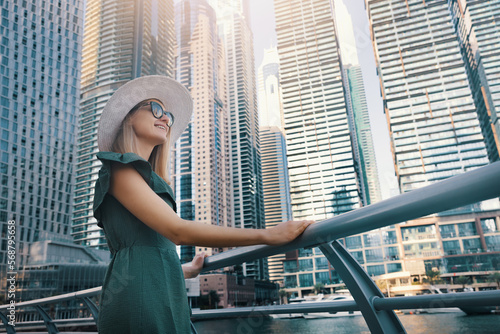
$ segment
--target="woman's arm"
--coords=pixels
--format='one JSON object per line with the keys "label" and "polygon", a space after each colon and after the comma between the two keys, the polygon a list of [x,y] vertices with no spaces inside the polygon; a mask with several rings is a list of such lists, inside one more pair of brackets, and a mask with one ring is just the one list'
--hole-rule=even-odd
{"label": "woman's arm", "polygon": [[112,163],[111,182],[109,193],[113,196],[136,217],[151,228],[176,244],[185,245],[193,245],[211,247],[222,247],[243,246],[259,244],[277,245],[286,244],[294,239],[303,232],[313,221],[295,221],[280,224],[270,229],[242,229],[218,226],[191,221],[187,221],[178,217],[171,207],[152,190],[137,171],[131,166],[118,163]]}

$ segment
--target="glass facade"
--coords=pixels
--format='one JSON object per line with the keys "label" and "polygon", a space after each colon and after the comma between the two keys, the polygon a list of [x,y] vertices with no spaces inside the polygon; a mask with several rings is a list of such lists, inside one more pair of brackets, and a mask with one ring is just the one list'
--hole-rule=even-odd
{"label": "glass facade", "polygon": [[458,35],[463,56],[465,61],[483,134],[490,161],[498,161],[500,151],[500,86],[498,82],[500,75],[500,58],[499,54],[500,48],[500,23],[494,18],[500,16],[500,5],[497,1],[483,0],[476,1],[466,0],[448,0],[449,6]]}
{"label": "glass facade", "polygon": [[[261,155],[257,101],[257,91],[254,66],[253,37],[249,24],[248,15],[248,5],[246,1],[208,0],[209,4],[214,8],[217,14],[218,31],[224,46],[226,62],[228,95],[227,102],[230,119],[229,125],[233,197],[233,214],[234,226],[238,228],[265,228],[263,191],[262,186]],[[267,259],[259,259],[243,264],[244,275],[258,279],[268,279]]]}
{"label": "glass facade", "polygon": [[46,239],[56,239],[60,236],[68,236],[71,228],[72,202],[74,189],[75,137],[80,97],[79,81],[83,28],[83,1],[54,2],[36,1],[0,1],[1,18],[0,27],[0,191],[0,279],[3,288],[6,282],[7,266],[8,236],[8,222],[13,220],[16,227],[15,241],[16,255],[16,266],[27,265],[29,245],[36,241]]}
{"label": "glass facade", "polygon": [[359,163],[360,185],[364,205],[369,205],[377,202],[381,200],[380,186],[379,181],[370,122],[361,69],[360,65],[347,65],[343,68],[345,73],[344,80],[346,81],[345,88],[347,105],[351,118],[354,123],[351,130],[353,136],[354,150],[357,155]]}
{"label": "glass facade", "polygon": [[[258,70],[258,93],[260,120],[260,138],[261,146],[262,178],[265,218],[265,227],[270,228],[282,222],[292,220],[289,178],[286,154],[286,143],[282,123],[283,115],[281,89],[279,81],[279,61],[276,47],[264,51],[264,59]],[[268,258],[269,280],[283,283],[283,261],[286,254],[278,254]]]}
{"label": "glass facade", "polygon": [[[180,208],[179,217],[219,226],[232,226],[231,209],[231,189],[230,158],[228,132],[228,118],[226,98],[226,82],[224,54],[221,42],[218,36],[215,11],[203,0],[186,0],[176,4],[176,32],[178,49],[176,56],[176,79],[190,90],[194,104],[194,110],[190,124],[177,143],[173,152],[173,178],[176,200]],[[197,252],[204,251],[209,255],[217,253],[223,249],[210,249],[181,245],[181,262],[190,262]]]}
{"label": "glass facade", "polygon": [[136,1],[132,0],[88,0],[86,3],[85,32],[82,55],[81,100],[78,128],[76,168],[76,180],[72,228],[72,233],[75,243],[101,249],[108,249],[103,230],[98,227],[92,211],[94,184],[101,164],[94,155],[98,152],[97,141],[97,128],[101,112],[107,101],[116,90],[128,81],[140,76],[157,74],[173,77],[174,45],[174,13],[172,0],[159,1],[153,0]]}
{"label": "glass facade", "polygon": [[346,99],[344,94],[340,60],[330,0],[288,1],[275,0],[276,27],[280,60],[280,79],[283,95],[283,106],[293,215],[295,219],[303,219],[322,220],[360,207],[361,199],[357,181],[354,156],[352,150]]}
{"label": "glass facade", "polygon": [[372,37],[386,116],[389,126],[396,171],[402,193],[406,192],[487,164],[489,160],[470,83],[447,1],[421,2],[423,1],[368,0],[367,5],[371,26]]}

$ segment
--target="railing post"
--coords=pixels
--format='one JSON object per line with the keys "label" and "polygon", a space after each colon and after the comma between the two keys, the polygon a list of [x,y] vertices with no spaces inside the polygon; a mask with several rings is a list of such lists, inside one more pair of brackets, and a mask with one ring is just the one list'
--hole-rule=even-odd
{"label": "railing post", "polygon": [[7,334],[16,334],[15,328],[11,325],[10,325],[8,320],[6,316],[1,312],[0,313],[0,317],[5,326]]}
{"label": "railing post", "polygon": [[47,327],[48,334],[58,334],[59,332],[56,326],[53,322],[50,316],[44,311],[40,305],[36,305],[33,307],[35,307],[43,319],[44,322],[46,327]]}
{"label": "railing post", "polygon": [[374,300],[380,298],[385,298],[373,281],[359,264],[343,246],[337,241],[321,244],[319,248],[327,258],[343,280],[358,305],[371,332],[383,334],[388,333],[406,333],[406,332],[400,321],[392,310],[382,311],[377,311],[373,304]]}

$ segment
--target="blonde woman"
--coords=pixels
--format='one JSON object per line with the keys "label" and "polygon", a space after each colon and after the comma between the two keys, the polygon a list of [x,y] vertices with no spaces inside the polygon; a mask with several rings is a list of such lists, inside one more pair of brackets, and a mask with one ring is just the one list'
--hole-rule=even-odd
{"label": "blonde woman", "polygon": [[98,326],[99,333],[189,333],[195,329],[190,323],[190,311],[183,279],[197,276],[202,269],[204,254],[198,254],[191,263],[181,266],[175,245],[192,245],[208,247],[224,247],[253,245],[257,244],[280,245],[290,242],[302,233],[312,221],[295,221],[283,223],[270,229],[242,229],[222,227],[182,219],[176,213],[176,206],[168,175],[170,147],[179,137],[188,124],[192,114],[193,104],[189,93],[182,85],[171,79],[161,76],[148,76],[135,79],[120,87],[112,96],[103,110],[98,129],[99,158],[103,163],[95,186],[94,203],[94,215],[105,234],[112,257],[102,288]]}

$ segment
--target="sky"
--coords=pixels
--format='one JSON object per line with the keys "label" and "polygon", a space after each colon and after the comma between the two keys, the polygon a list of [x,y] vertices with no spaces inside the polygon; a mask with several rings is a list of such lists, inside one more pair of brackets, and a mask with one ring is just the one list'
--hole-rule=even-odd
{"label": "sky", "polygon": [[[369,25],[364,0],[335,0],[336,21],[343,58],[348,59],[352,63],[358,62],[361,66],[372,130],[382,195],[383,200],[398,194],[398,188],[394,170],[394,164],[390,149],[390,142],[387,123],[383,108],[379,80],[376,70],[374,54],[369,31]],[[273,0],[250,0],[250,10],[251,24],[254,37],[255,69],[259,67],[263,58],[264,49],[277,45],[275,26]]]}

